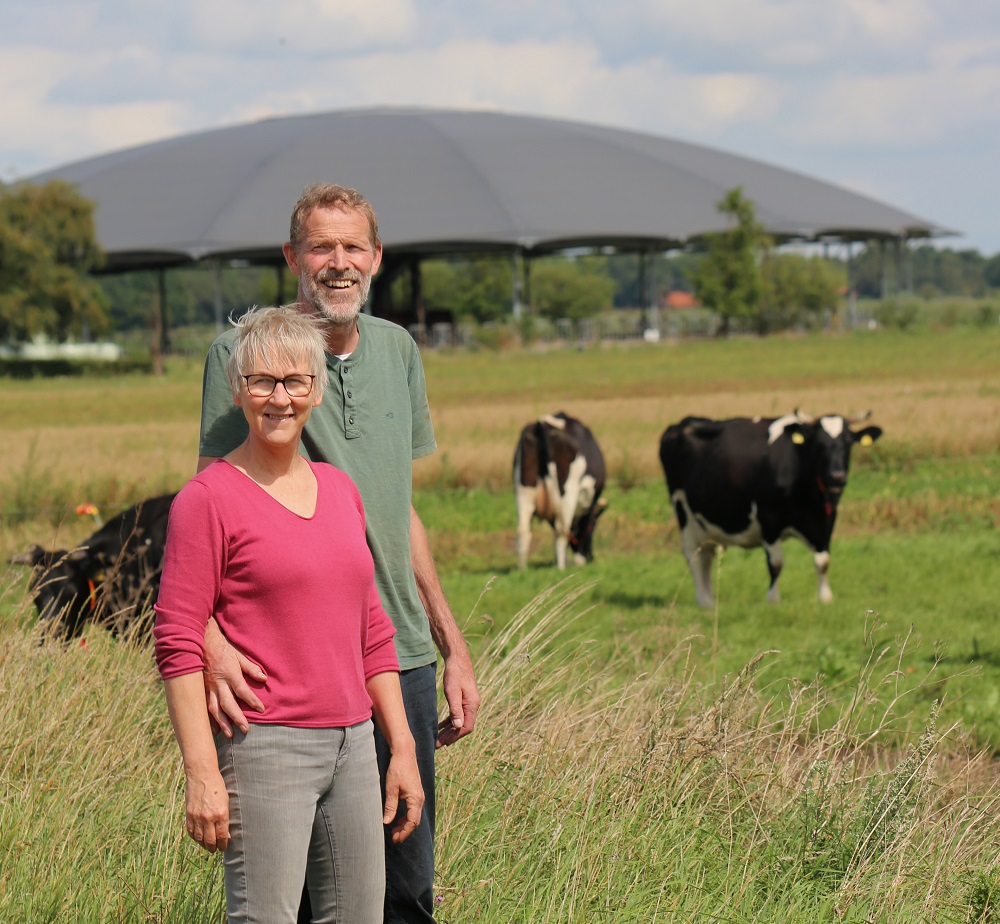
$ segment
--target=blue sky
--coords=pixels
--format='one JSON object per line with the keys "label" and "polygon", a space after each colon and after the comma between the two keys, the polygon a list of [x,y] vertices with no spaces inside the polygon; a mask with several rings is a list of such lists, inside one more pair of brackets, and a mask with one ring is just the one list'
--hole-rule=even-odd
{"label": "blue sky", "polygon": [[487,109],[581,120],[679,138],[749,156],[847,186],[964,233],[944,244],[1000,253],[1000,7],[997,0],[630,0],[506,0],[502,3],[447,0],[282,0],[146,0],[138,2],[72,0],[0,0],[0,178],[8,181],[91,155],[189,132],[274,116],[381,105]]}

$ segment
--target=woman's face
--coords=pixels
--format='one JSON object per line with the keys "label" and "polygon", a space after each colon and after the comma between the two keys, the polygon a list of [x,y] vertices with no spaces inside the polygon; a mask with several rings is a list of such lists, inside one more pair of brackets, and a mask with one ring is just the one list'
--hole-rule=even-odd
{"label": "woman's face", "polygon": [[251,438],[273,446],[298,444],[302,430],[313,408],[321,402],[322,398],[315,385],[314,379],[304,361],[291,364],[280,362],[269,364],[256,360],[243,374],[234,393],[234,403],[242,408],[249,425]]}

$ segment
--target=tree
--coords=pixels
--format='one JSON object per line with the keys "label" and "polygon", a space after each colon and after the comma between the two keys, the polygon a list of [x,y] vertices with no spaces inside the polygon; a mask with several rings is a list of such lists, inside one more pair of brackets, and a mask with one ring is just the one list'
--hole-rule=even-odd
{"label": "tree", "polygon": [[757,221],[753,203],[744,197],[740,186],[728,192],[716,205],[735,224],[724,232],[706,234],[707,251],[695,273],[694,282],[696,295],[705,307],[716,312],[721,318],[720,335],[726,335],[734,319],[758,319],[764,288],[760,267],[761,254],[770,246],[770,241],[762,225]]}
{"label": "tree", "polygon": [[531,271],[531,299],[533,309],[538,316],[554,320],[565,318],[577,320],[594,316],[600,312],[612,308],[615,283],[603,270],[603,261],[584,258],[577,260],[558,257],[534,260]]}
{"label": "tree", "polygon": [[[148,329],[155,324],[160,293],[159,270],[135,270],[129,272],[105,275],[98,279],[108,302],[110,319],[114,329],[119,331]],[[216,319],[216,278],[213,264],[166,268],[164,283],[171,327],[214,324]],[[223,321],[233,311],[240,313],[251,305],[273,305],[295,297],[286,290],[283,299],[277,292],[277,275],[272,267],[238,265],[223,265],[220,274]],[[287,273],[284,280],[287,290],[296,279]]]}
{"label": "tree", "polygon": [[484,322],[502,319],[511,315],[512,270],[510,258],[506,256],[487,255],[477,257],[426,260],[422,264],[424,300],[429,311],[450,313],[454,319]]}
{"label": "tree", "polygon": [[989,271],[990,263],[977,250],[967,249],[959,251],[927,244],[908,246],[898,255],[893,241],[867,244],[852,260],[852,283],[860,296],[876,298],[882,295],[882,278],[885,273],[889,291],[905,291],[912,285],[912,290],[924,297],[953,296],[982,297],[991,285]]}
{"label": "tree", "polygon": [[647,308],[649,303],[659,304],[667,293],[676,290],[691,292],[695,270],[700,260],[700,255],[676,251],[648,253],[646,257],[646,293],[640,290],[640,265],[641,255],[633,252],[619,252],[604,258],[605,271],[615,282],[614,306],[626,308]]}
{"label": "tree", "polygon": [[769,253],[762,264],[763,295],[757,324],[760,334],[800,326],[814,327],[820,323],[825,312],[835,312],[840,294],[846,283],[846,275],[843,266],[819,257],[808,258],[797,254]]}
{"label": "tree", "polygon": [[103,256],[96,238],[92,204],[64,182],[52,181],[44,185],[21,184],[0,189],[0,340],[14,342],[42,334],[58,341],[104,332],[108,325],[106,301],[100,288],[88,274],[102,263]]}

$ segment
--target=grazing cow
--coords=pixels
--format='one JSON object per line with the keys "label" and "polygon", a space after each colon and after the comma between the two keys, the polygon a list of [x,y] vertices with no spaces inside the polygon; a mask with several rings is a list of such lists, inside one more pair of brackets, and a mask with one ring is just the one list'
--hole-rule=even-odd
{"label": "grazing cow", "polygon": [[33,566],[29,587],[41,619],[57,627],[59,634],[68,639],[80,635],[86,622],[92,621],[107,625],[116,635],[155,600],[159,585],[170,505],[175,495],[171,494],[147,499],[115,516],[75,549],[46,551],[35,544],[25,554],[11,557],[11,563]]}
{"label": "grazing cow", "polygon": [[561,413],[546,416],[524,427],[520,435],[514,458],[513,473],[518,515],[517,547],[519,568],[526,567],[531,541],[531,524],[534,517],[547,521],[555,531],[555,552],[558,569],[566,569],[568,546],[573,545],[575,563],[579,565],[592,560],[592,539],[596,521],[606,508],[608,502],[601,497],[605,484],[605,465],[601,451],[590,430],[578,420]]}
{"label": "grazing cow", "polygon": [[716,546],[764,547],[770,578],[767,600],[775,603],[781,598],[777,586],[783,563],[781,540],[794,535],[812,551],[819,584],[818,597],[825,604],[833,599],[827,578],[831,539],[839,501],[847,481],[852,444],[870,445],[883,434],[875,425],[855,432],[849,426],[867,420],[871,412],[852,422],[837,414],[812,418],[796,413],[776,419],[741,418],[719,421],[690,416],[668,428],[661,437],[660,456],[671,501],[681,528],[683,550],[693,576],[698,604],[712,606],[711,565]]}

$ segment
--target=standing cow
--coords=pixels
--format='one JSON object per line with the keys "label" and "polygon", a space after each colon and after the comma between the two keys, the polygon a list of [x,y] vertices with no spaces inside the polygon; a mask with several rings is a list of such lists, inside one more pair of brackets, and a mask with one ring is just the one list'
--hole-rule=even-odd
{"label": "standing cow", "polygon": [[93,621],[108,624],[116,634],[156,600],[165,544],[168,514],[174,494],[147,499],[115,516],[74,550],[45,550],[35,544],[26,553],[12,557],[11,563],[33,566],[29,587],[41,619],[58,627],[59,634],[68,639],[80,635],[86,622]]}
{"label": "standing cow", "polygon": [[715,548],[735,545],[744,548],[764,547],[770,578],[767,600],[775,603],[781,598],[777,586],[783,563],[781,539],[796,536],[811,550],[818,577],[818,597],[824,604],[833,600],[827,577],[830,558],[830,544],[839,501],[847,481],[853,443],[869,446],[883,434],[875,425],[853,432],[849,426],[867,420],[871,412],[852,422],[837,414],[813,418],[796,413],[776,419],[741,418],[719,421],[690,416],[668,428],[661,437],[660,456],[671,501],[681,528],[683,550],[693,576],[698,604],[712,606],[711,566]]}
{"label": "standing cow", "polygon": [[517,545],[519,568],[526,567],[531,541],[531,524],[534,517],[547,521],[555,531],[555,552],[558,569],[566,569],[568,547],[573,546],[575,564],[581,565],[592,560],[592,539],[596,521],[606,508],[608,502],[601,497],[605,484],[605,465],[601,451],[590,430],[578,420],[560,412],[525,426],[520,435],[514,458],[513,473],[518,515]]}

